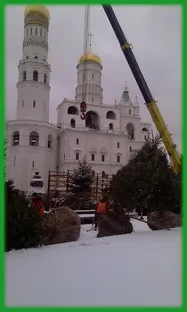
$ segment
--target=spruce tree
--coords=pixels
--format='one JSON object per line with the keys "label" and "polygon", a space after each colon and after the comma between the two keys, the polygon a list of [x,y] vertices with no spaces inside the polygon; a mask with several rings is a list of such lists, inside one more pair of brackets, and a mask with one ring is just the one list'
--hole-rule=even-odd
{"label": "spruce tree", "polygon": [[112,180],[111,191],[114,202],[117,202],[129,211],[135,209],[139,214],[143,212],[144,216],[152,211],[159,210],[168,210],[176,213],[180,213],[180,201],[181,193],[180,195],[181,183],[180,176],[177,176],[173,171],[170,165],[165,151],[161,144],[161,139],[157,136],[156,138],[147,140],[142,148],[133,159],[130,160],[128,164],[120,169]]}
{"label": "spruce tree", "polygon": [[92,172],[92,168],[90,164],[89,165],[85,158],[79,162],[78,168],[75,168],[71,177],[71,181],[70,188],[72,193],[76,195],[83,193],[87,194],[89,196],[91,192],[91,187],[93,179]]}
{"label": "spruce tree", "polygon": [[93,180],[92,169],[91,165],[87,162],[85,158],[83,160],[79,161],[79,164],[77,168],[75,168],[71,177],[70,187],[71,195],[65,200],[64,204],[67,205],[73,209],[81,210],[84,209],[91,209],[93,208],[93,204],[91,201],[91,189]]}

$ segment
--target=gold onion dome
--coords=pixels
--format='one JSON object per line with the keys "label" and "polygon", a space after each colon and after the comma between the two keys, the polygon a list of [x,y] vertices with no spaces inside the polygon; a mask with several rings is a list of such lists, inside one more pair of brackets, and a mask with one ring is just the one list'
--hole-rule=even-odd
{"label": "gold onion dome", "polygon": [[90,52],[86,53],[85,55],[81,56],[79,60],[78,65],[80,65],[80,64],[88,61],[98,63],[96,64],[102,65],[101,60],[97,55],[93,54]]}
{"label": "gold onion dome", "polygon": [[45,6],[39,5],[41,6],[33,5],[28,5],[25,9],[24,14],[24,18],[26,18],[31,15],[39,15],[45,17],[49,22],[50,18],[50,15],[48,10]]}

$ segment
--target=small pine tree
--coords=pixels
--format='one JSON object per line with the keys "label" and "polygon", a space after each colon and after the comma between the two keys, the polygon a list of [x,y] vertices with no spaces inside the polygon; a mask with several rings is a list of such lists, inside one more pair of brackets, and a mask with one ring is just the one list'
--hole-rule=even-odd
{"label": "small pine tree", "polygon": [[84,209],[85,205],[85,204],[89,202],[91,197],[91,188],[93,180],[92,169],[91,165],[88,164],[85,158],[81,161],[80,160],[78,167],[74,169],[73,173],[71,177],[70,187],[71,195],[66,199],[65,204],[69,206],[73,209]]}
{"label": "small pine tree", "polygon": [[92,173],[92,169],[91,165],[87,163],[86,159],[84,158],[83,160],[79,162],[78,168],[75,168],[73,174],[71,178],[71,183],[70,188],[72,193],[76,195],[81,194],[86,194],[89,196],[91,192],[91,186],[93,179]]}
{"label": "small pine tree", "polygon": [[38,246],[41,242],[42,237],[43,233],[43,219],[41,215],[34,209],[30,207],[27,199],[24,194],[18,190],[14,188],[12,180],[5,182],[6,200],[6,245],[5,247],[6,251],[13,249],[18,249],[34,247]]}
{"label": "small pine tree", "polygon": [[180,213],[180,193],[181,183],[180,176],[177,176],[173,171],[168,162],[167,156],[161,144],[160,138],[158,136],[154,139],[148,140],[134,158],[130,160],[128,164],[119,170],[112,181],[111,190],[114,202],[118,202],[129,211],[135,209],[140,215],[142,211],[145,216],[152,211],[159,210],[168,210],[176,213]]}

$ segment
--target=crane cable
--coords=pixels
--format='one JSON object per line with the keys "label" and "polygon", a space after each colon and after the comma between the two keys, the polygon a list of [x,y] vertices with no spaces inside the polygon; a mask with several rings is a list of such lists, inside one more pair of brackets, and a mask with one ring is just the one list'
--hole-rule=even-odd
{"label": "crane cable", "polygon": [[82,93],[81,112],[81,119],[84,120],[86,119],[86,102],[87,88],[86,84],[87,78],[87,67],[86,56],[88,52],[88,41],[90,26],[90,6],[88,5],[86,6],[85,7],[84,26],[84,36],[83,53],[83,57],[84,57],[83,61],[83,65],[82,84]]}

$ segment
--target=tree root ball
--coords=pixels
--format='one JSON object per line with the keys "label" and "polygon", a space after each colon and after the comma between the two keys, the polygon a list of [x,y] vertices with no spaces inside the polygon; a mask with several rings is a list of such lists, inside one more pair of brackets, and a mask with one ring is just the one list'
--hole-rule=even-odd
{"label": "tree root ball", "polygon": [[114,235],[127,234],[131,233],[133,231],[133,227],[131,222],[130,222],[127,217],[125,220],[116,220],[111,217],[107,215],[101,215],[99,219],[98,226],[98,233],[97,237],[111,236]]}
{"label": "tree root ball", "polygon": [[48,245],[75,241],[79,239],[80,235],[81,227],[81,222],[80,218],[77,213],[76,213],[71,209],[67,207],[60,207],[62,208],[55,209],[49,214],[45,217],[45,227],[44,225],[45,240],[44,244]]}
{"label": "tree root ball", "polygon": [[157,230],[173,228],[180,227],[181,225],[181,216],[177,214],[173,213],[169,211],[154,211],[147,216],[147,223],[150,229],[153,230]]}

